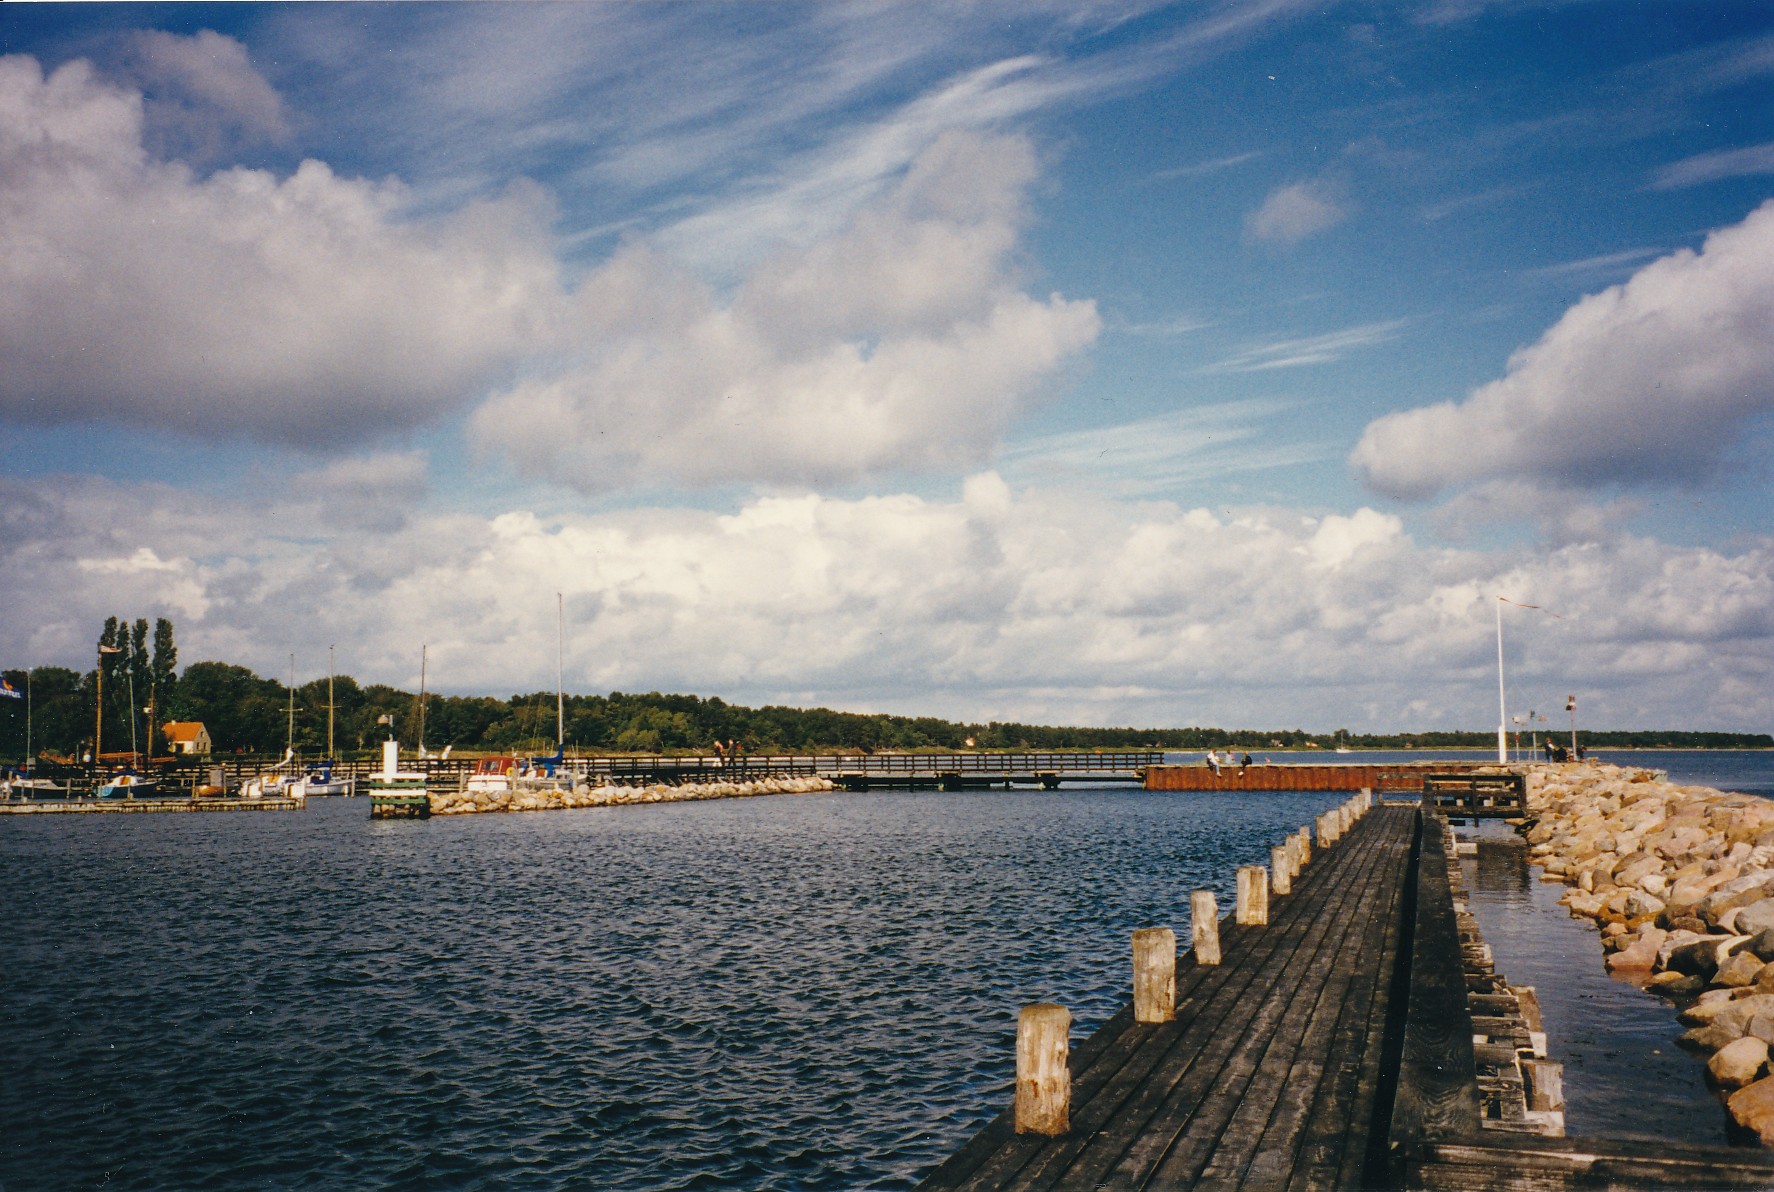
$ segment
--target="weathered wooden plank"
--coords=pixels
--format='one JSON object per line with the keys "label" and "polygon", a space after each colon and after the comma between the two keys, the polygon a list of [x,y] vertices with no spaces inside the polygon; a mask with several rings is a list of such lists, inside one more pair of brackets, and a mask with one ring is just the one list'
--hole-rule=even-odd
{"label": "weathered wooden plank", "polygon": [[1365,1143],[1369,1114],[1354,1107],[1366,1052],[1375,1052],[1374,1071],[1385,1019],[1383,1002],[1376,1007],[1376,994],[1389,982],[1396,963],[1396,936],[1387,941],[1386,925],[1396,918],[1415,818],[1381,818],[1350,841],[1372,853],[1373,876],[1336,952],[1340,970],[1324,983],[1306,1022],[1284,1024],[1283,1031],[1298,1038],[1295,1048],[1271,1048],[1251,1093],[1235,1116],[1202,1175],[1200,1183],[1282,1187],[1301,1171],[1301,1159],[1316,1157],[1316,1170],[1330,1169],[1306,1186],[1333,1186],[1345,1138],[1354,1130]]}
{"label": "weathered wooden plank", "polygon": [[[1085,1166],[1097,1169],[1115,1160],[1128,1136],[1148,1114],[1137,1106],[1140,1097],[1165,1065],[1190,1064],[1199,1056],[1202,1041],[1228,1029],[1251,986],[1285,958],[1298,933],[1266,928],[1244,928],[1224,923],[1228,951],[1225,964],[1193,967],[1185,977],[1180,972],[1177,1020],[1156,1029],[1133,1050],[1118,1045],[1097,1062],[1101,1064],[1120,1063],[1110,1080],[1079,1107],[1076,1127],[1069,1138],[1057,1140],[1015,1168],[1014,1180],[1008,1170],[1016,1157],[1007,1153],[981,1169],[979,1187],[1069,1187],[1094,1179],[1073,1166],[1088,1149]],[[1336,880],[1339,871],[1325,863],[1313,875],[1319,887]],[[1302,885],[1302,894],[1309,902],[1313,885]]]}
{"label": "weathered wooden plank", "polygon": [[1300,972],[1302,958],[1312,959],[1364,893],[1368,854],[1346,846],[1330,850],[1324,859],[1318,896],[1289,908],[1295,913],[1287,927],[1296,941],[1283,960],[1260,973],[1249,998],[1193,1041],[1195,1046],[1143,1088],[1130,1106],[1127,1123],[1118,1123],[1117,1133],[1129,1139],[1121,1155],[1106,1171],[1099,1168],[1108,1151],[1101,1149],[1088,1169],[1082,1164],[1070,1174],[1068,1185],[1138,1186],[1171,1152],[1180,1150],[1194,1168],[1202,1142],[1216,1138],[1248,1087],[1259,1057],[1292,999],[1283,994],[1295,992],[1310,979]]}
{"label": "weathered wooden plank", "polygon": [[1445,839],[1436,820],[1426,818],[1413,877],[1414,908],[1408,941],[1412,980],[1388,1141],[1393,1178],[1402,1178],[1405,1163],[1433,1139],[1476,1134],[1479,1128],[1479,1108],[1465,977],[1461,967]]}
{"label": "weathered wooden plank", "polygon": [[1428,1189],[1545,1190],[1557,1192],[1568,1189],[1733,1189],[1774,1187],[1774,1156],[1770,1152],[1663,1140],[1511,1137],[1490,1137],[1428,1142],[1404,1171],[1407,1187]]}
{"label": "weathered wooden plank", "polygon": [[1350,1188],[1370,1184],[1370,1155],[1385,1124],[1376,1115],[1385,1070],[1396,1067],[1396,1057],[1388,1053],[1386,1033],[1392,1024],[1392,1001],[1401,970],[1409,967],[1400,950],[1411,866],[1417,846],[1419,816],[1406,812],[1400,818],[1398,833],[1384,844],[1390,853],[1383,907],[1375,908],[1379,931],[1375,950],[1386,962],[1375,965],[1364,1006],[1359,998],[1344,1008],[1346,1025],[1340,1027],[1329,1067],[1334,1076],[1309,1113],[1291,1181],[1292,1188]]}

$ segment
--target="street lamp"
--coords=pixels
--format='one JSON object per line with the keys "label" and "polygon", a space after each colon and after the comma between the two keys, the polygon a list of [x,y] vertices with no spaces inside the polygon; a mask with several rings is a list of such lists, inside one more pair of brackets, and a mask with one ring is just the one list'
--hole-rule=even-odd
{"label": "street lamp", "polygon": [[1571,736],[1570,757],[1574,762],[1577,758],[1577,739],[1575,725],[1575,714],[1576,701],[1574,693],[1567,696],[1567,711],[1570,715],[1570,728]]}
{"label": "street lamp", "polygon": [[1556,619],[1563,619],[1560,615],[1542,607],[1514,601],[1498,595],[1496,613],[1496,627],[1499,695],[1498,763],[1507,763],[1507,726],[1508,718],[1505,699],[1501,608],[1505,603],[1542,612]]}

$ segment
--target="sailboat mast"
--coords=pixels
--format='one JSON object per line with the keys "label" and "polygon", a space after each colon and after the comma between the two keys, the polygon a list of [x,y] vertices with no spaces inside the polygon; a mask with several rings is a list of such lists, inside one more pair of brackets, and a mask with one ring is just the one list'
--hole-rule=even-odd
{"label": "sailboat mast", "polygon": [[286,761],[293,757],[293,724],[294,702],[294,679],[295,675],[294,656],[293,651],[290,656],[290,678],[288,690],[288,723],[286,741]]}
{"label": "sailboat mast", "polygon": [[327,758],[332,759],[334,751],[334,665],[333,656],[334,646],[329,644],[328,734],[327,741]]}
{"label": "sailboat mast", "polygon": [[31,739],[32,717],[31,670],[27,668],[26,673],[27,728],[26,739],[25,762],[32,767],[32,772],[35,773],[35,767],[32,762]]}
{"label": "sailboat mast", "polygon": [[562,594],[557,592],[557,755],[564,753],[564,604]]}
{"label": "sailboat mast", "polygon": [[422,644],[421,679],[421,689],[419,697],[419,715],[418,744],[420,757],[425,757],[424,736],[425,712],[427,645]]}

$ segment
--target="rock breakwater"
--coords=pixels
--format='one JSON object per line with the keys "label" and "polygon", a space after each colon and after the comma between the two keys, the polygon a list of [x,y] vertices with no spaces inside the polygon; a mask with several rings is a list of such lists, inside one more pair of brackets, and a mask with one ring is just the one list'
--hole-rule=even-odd
{"label": "rock breakwater", "polygon": [[1572,885],[1560,900],[1573,913],[1598,922],[1609,971],[1675,999],[1687,1030],[1682,1045],[1710,1054],[1706,1070],[1736,1126],[1774,1146],[1774,1075],[1770,1075],[1770,1044],[1774,1042],[1774,800],[1669,783],[1654,772],[1602,764],[1533,766],[1528,774],[1529,851],[1549,879]]}
{"label": "rock breakwater", "polygon": [[828,779],[806,776],[762,778],[757,780],[635,786],[574,784],[522,786],[506,791],[433,791],[430,802],[432,815],[468,814],[486,812],[538,811],[607,806],[823,792],[835,789]]}

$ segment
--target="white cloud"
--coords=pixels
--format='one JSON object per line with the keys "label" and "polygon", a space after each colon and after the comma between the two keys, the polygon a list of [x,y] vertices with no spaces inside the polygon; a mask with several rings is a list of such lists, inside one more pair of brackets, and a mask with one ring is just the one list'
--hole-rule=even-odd
{"label": "white cloud", "polygon": [[541,332],[559,292],[542,228],[547,206],[527,191],[435,221],[407,218],[401,187],[341,178],[315,160],[283,179],[262,171],[232,168],[204,178],[143,149],[141,94],[102,82],[84,60],[64,65],[46,78],[33,58],[0,58],[0,303],[0,414],[43,424],[95,419],[188,432],[325,446],[349,443],[432,419],[463,404]]}
{"label": "white cloud", "polygon": [[546,476],[590,492],[630,484],[847,481],[884,470],[952,467],[982,460],[1016,412],[1098,334],[1099,320],[1092,303],[1031,297],[1017,288],[1014,254],[1022,221],[1022,194],[1035,172],[1032,151],[1021,139],[948,134],[918,157],[890,195],[861,211],[837,234],[764,260],[730,296],[721,295],[644,244],[633,244],[589,277],[578,292],[578,337],[562,370],[530,378],[489,401],[473,418],[476,441],[506,453],[520,473]]}
{"label": "white cloud", "polygon": [[1350,214],[1347,207],[1330,194],[1325,184],[1317,181],[1304,181],[1281,187],[1272,192],[1258,209],[1247,216],[1245,223],[1246,235],[1253,241],[1284,245],[1291,245],[1341,222]]}
{"label": "white cloud", "polygon": [[1627,282],[1581,300],[1534,344],[1513,354],[1505,377],[1480,387],[1461,403],[1450,402],[1390,414],[1371,423],[1349,459],[1373,489],[1400,498],[1427,498],[1445,488],[1504,476],[1578,487],[1642,484],[1692,484],[1707,480],[1752,420],[1774,408],[1774,206],[1770,201],[1738,224],[1712,233],[1700,252],[1681,250],[1645,266]]}
{"label": "white cloud", "polygon": [[1079,491],[1016,491],[989,472],[969,479],[959,498],[755,498],[728,514],[659,508],[545,518],[518,510],[492,518],[416,512],[399,532],[330,527],[308,501],[208,500],[161,487],[119,487],[88,479],[0,485],[0,571],[31,576],[0,622],[0,656],[17,663],[84,666],[105,615],[172,615],[185,659],[222,658],[280,674],[292,649],[301,673],[318,673],[325,644],[337,641],[340,670],[366,681],[416,683],[419,642],[429,643],[434,688],[504,694],[545,686],[554,669],[554,591],[567,596],[567,686],[576,691],[675,689],[747,702],[790,701],[863,709],[1054,722],[1352,727],[1485,727],[1495,712],[1494,596],[1554,607],[1566,620],[1520,619],[1507,627],[1511,693],[1525,710],[1577,690],[1594,724],[1761,729],[1771,711],[1766,679],[1774,662],[1774,539],[1758,538],[1733,554],[1637,539],[1492,555],[1419,546],[1393,516],[1366,509],[1315,518],[1280,509],[1225,512],[1154,502],[1137,506]]}

